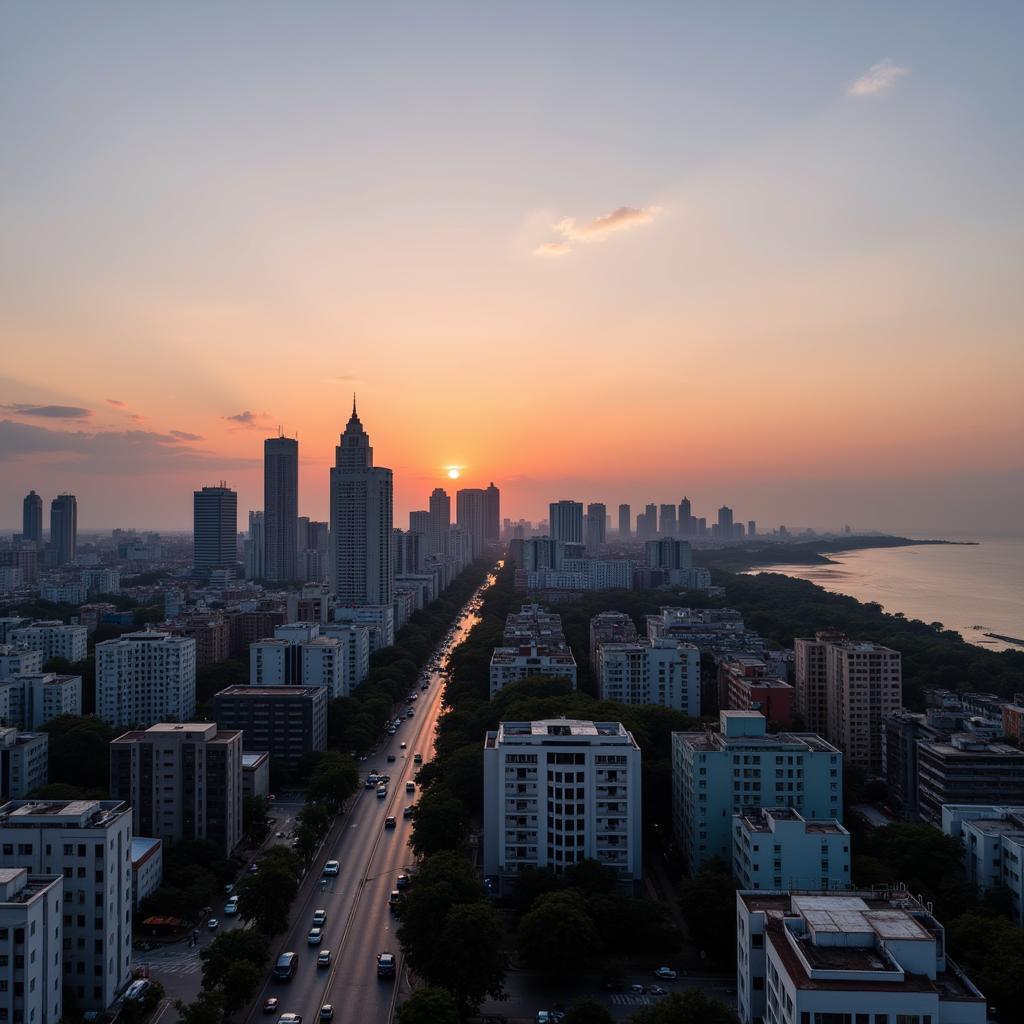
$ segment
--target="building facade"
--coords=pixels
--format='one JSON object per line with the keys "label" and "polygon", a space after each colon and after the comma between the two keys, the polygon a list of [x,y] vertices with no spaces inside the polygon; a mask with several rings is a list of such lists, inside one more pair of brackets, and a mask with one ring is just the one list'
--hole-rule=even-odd
{"label": "building facade", "polygon": [[160,722],[186,722],[194,717],[196,664],[194,639],[152,631],[123,634],[118,638],[96,644],[96,715],[113,726],[147,726]]}
{"label": "building facade", "polygon": [[669,639],[639,640],[629,643],[603,643],[599,646],[596,670],[600,699],[617,701],[628,704],[649,704],[675,709],[695,718],[700,714],[701,694],[700,654],[696,647]]}
{"label": "building facade", "polygon": [[14,728],[0,728],[0,797],[7,800],[24,798],[34,790],[48,782],[48,734],[36,732],[21,732]]}
{"label": "building facade", "polygon": [[61,658],[73,663],[86,659],[88,648],[88,631],[84,625],[66,625],[57,619],[53,621],[38,621],[12,630],[9,635],[9,644],[16,649],[42,651],[44,662],[53,658]]}
{"label": "building facade", "polygon": [[583,518],[583,503],[571,500],[560,500],[549,505],[549,525],[550,535],[552,539],[568,544],[582,545],[584,541]]}
{"label": "building facade", "polygon": [[289,582],[297,579],[298,531],[298,441],[294,438],[279,436],[264,440],[264,558],[265,578],[271,582]]}
{"label": "building facade", "polygon": [[214,716],[218,727],[223,730],[241,730],[244,734],[244,744],[248,751],[268,753],[271,758],[282,758],[293,764],[309,752],[326,750],[328,696],[325,688],[293,686],[285,687],[261,687],[231,686],[214,696]]}
{"label": "building facade", "polygon": [[43,527],[43,504],[41,496],[32,489],[23,501],[23,524],[22,535],[25,540],[32,541],[38,547],[42,547]]}
{"label": "building facade", "polygon": [[194,568],[199,575],[206,575],[216,569],[234,569],[237,563],[237,493],[222,482],[219,486],[205,486],[200,490],[194,492]]}
{"label": "building facade", "polygon": [[74,495],[62,494],[52,500],[50,514],[50,541],[52,564],[58,568],[74,561],[77,555],[77,500]]}

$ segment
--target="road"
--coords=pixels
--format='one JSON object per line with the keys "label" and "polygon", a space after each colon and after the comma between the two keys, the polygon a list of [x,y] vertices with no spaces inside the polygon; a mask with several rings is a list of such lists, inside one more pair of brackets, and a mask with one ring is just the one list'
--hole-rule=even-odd
{"label": "road", "polygon": [[[373,770],[391,776],[387,797],[380,800],[373,789],[361,789],[347,813],[332,831],[314,860],[309,882],[303,885],[293,910],[290,934],[273,948],[274,960],[284,950],[298,953],[298,968],[291,982],[268,980],[248,1018],[250,1024],[261,1018],[264,1000],[274,995],[281,1001],[276,1013],[291,1012],[301,1015],[304,1024],[313,1024],[325,1002],[334,1005],[334,1024],[384,1024],[391,1019],[403,967],[395,920],[387,904],[398,875],[414,866],[408,842],[412,825],[401,813],[418,795],[406,793],[406,782],[414,777],[413,753],[420,752],[425,763],[432,757],[435,728],[440,713],[443,683],[440,672],[432,672],[428,691],[417,690],[413,718],[404,718],[394,737],[386,737],[379,749],[360,766],[362,779]],[[461,611],[452,640],[438,652],[444,669],[448,651],[463,640],[478,618],[472,608],[478,594]],[[375,960],[381,951],[394,952],[398,958],[398,971],[394,979],[378,979]],[[323,941],[319,947],[306,943],[315,909],[327,910]],[[317,881],[328,858],[341,861],[339,876]],[[331,966],[317,968],[316,959],[320,949],[331,950]],[[384,829],[387,815],[395,815],[396,828]],[[397,760],[387,763],[389,753]]]}

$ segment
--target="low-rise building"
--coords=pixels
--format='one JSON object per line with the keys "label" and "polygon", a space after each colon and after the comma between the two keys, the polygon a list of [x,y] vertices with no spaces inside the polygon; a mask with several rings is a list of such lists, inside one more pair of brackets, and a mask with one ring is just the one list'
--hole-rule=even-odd
{"label": "low-rise building", "polygon": [[48,734],[35,732],[21,732],[14,728],[0,728],[0,799],[22,799],[39,787],[48,784]]}
{"label": "low-rise building", "polygon": [[851,861],[850,834],[837,819],[808,820],[791,807],[776,807],[733,816],[733,872],[739,888],[748,890],[767,889],[848,889],[851,884]]}
{"label": "low-rise building", "polygon": [[789,1024],[911,1024],[985,1024],[988,1010],[984,996],[946,954],[945,931],[929,910],[905,889],[839,892],[737,891],[737,1013],[742,1024]]}
{"label": "low-rise building", "polygon": [[792,686],[772,673],[764,659],[748,656],[737,656],[721,660],[718,665],[719,709],[756,711],[764,715],[769,722],[784,728],[792,727],[794,691]]}
{"label": "low-rise building", "polygon": [[131,843],[132,898],[133,910],[137,911],[142,900],[159,889],[163,879],[163,844],[161,838],[133,836]]}
{"label": "low-rise building", "polygon": [[214,698],[214,716],[220,729],[243,731],[243,744],[248,750],[267,752],[271,758],[283,758],[292,764],[308,753],[326,749],[328,696],[325,688],[296,686],[274,687],[231,686],[217,693]]}
{"label": "low-rise building", "polygon": [[242,783],[243,799],[247,797],[257,797],[268,798],[270,791],[270,755],[265,752],[242,751]]}
{"label": "low-rise building", "polygon": [[695,646],[667,638],[653,641],[642,639],[629,643],[603,643],[599,645],[596,669],[601,699],[631,704],[653,704],[678,710],[694,717],[700,716],[701,698],[700,654]]}
{"label": "low-rise building", "polygon": [[59,1024],[62,1018],[64,981],[61,968],[63,945],[63,877],[57,874],[35,874],[22,867],[1,867],[0,872],[0,965],[0,1020],[22,1024]]}
{"label": "low-rise building", "polygon": [[719,731],[672,733],[673,829],[691,873],[698,871],[707,861],[717,857],[727,863],[732,859],[732,816],[768,807],[791,807],[810,820],[841,820],[843,763],[840,751],[815,734],[782,732],[768,735],[764,715],[747,711],[721,711]]}

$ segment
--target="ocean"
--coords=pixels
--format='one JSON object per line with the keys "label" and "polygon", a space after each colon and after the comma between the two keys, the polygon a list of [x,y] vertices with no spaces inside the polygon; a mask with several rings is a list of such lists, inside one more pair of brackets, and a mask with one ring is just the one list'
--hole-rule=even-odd
{"label": "ocean", "polygon": [[965,640],[991,650],[1024,649],[984,635],[991,632],[1024,640],[1024,536],[977,537],[978,544],[934,545],[863,549],[827,555],[835,564],[761,566],[749,572],[777,572],[813,582],[828,590],[848,595],[864,602],[878,602],[889,612],[898,612],[926,622],[938,621],[961,634]]}

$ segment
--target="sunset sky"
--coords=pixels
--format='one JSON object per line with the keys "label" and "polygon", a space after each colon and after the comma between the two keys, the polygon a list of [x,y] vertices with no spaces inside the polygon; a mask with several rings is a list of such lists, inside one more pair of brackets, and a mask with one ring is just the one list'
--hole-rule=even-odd
{"label": "sunset sky", "polygon": [[724,502],[761,523],[944,531],[1018,528],[1024,496],[1024,134],[1022,130],[1024,3],[899,3],[249,3],[5,3],[0,23],[0,529],[19,529],[23,493],[77,493],[81,527],[191,528],[191,490],[224,479],[239,491],[240,518],[262,504],[261,440],[281,428],[300,439],[300,514],[326,520],[328,470],[355,391],[379,463],[395,470],[396,526],[459,464],[467,486],[500,485],[505,515],[541,518],[549,500],[677,501],[686,493],[703,516]]}

